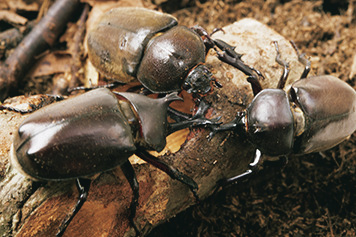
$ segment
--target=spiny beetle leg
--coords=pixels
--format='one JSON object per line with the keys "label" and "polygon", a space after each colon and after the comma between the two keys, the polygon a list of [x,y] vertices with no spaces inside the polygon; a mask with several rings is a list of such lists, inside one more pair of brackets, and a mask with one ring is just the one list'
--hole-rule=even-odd
{"label": "spiny beetle leg", "polygon": [[68,226],[74,217],[76,215],[83,205],[87,198],[89,189],[90,188],[91,180],[89,179],[79,178],[77,179],[76,180],[76,184],[79,194],[78,200],[77,203],[70,214],[68,214],[64,221],[62,223],[57,234],[55,235],[58,237],[62,236]]}
{"label": "spiny beetle leg", "polygon": [[241,60],[242,54],[239,54],[234,51],[235,47],[232,46],[225,42],[221,40],[214,40],[215,44],[221,51],[219,51],[215,48],[217,55],[217,56],[221,61],[226,63],[236,68],[248,76],[247,81],[251,84],[253,91],[254,95],[257,95],[262,89],[262,87],[259,81],[259,77],[263,77],[262,73],[260,72],[256,69],[247,65]]}
{"label": "spiny beetle leg", "polygon": [[197,184],[193,179],[179,171],[179,170],[167,164],[163,161],[152,155],[146,151],[144,150],[139,150],[136,154],[136,155],[150,164],[154,166],[167,174],[173,179],[175,179],[180,182],[188,186],[196,199],[197,202],[199,202],[199,198],[197,194],[198,185]]}

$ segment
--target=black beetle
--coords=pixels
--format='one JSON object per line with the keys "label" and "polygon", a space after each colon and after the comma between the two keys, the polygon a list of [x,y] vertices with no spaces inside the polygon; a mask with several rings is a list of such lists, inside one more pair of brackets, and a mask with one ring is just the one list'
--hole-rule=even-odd
{"label": "black beetle", "polygon": [[95,27],[89,32],[87,42],[89,59],[99,72],[109,78],[113,79],[122,83],[126,83],[138,80],[150,91],[156,93],[167,93],[181,90],[182,88],[190,93],[196,93],[203,94],[208,93],[211,89],[212,74],[204,64],[206,53],[206,48],[203,40],[200,35],[209,36],[201,32],[201,28],[197,27],[195,31],[184,26],[177,26],[177,20],[171,15],[143,8],[125,7],[127,8],[116,8],[112,9],[103,15]]}
{"label": "black beetle", "polygon": [[69,179],[76,179],[79,193],[79,200],[72,213],[62,223],[57,236],[61,236],[70,222],[86,200],[91,180],[86,177],[120,166],[129,182],[133,191],[133,197],[130,207],[131,211],[130,222],[138,233],[140,233],[133,220],[135,214],[139,196],[139,188],[134,171],[128,159],[134,153],[144,160],[162,170],[175,179],[189,186],[189,187],[197,199],[196,191],[198,187],[195,181],[147,152],[147,150],[161,151],[166,146],[166,136],[174,131],[191,126],[198,126],[206,124],[211,124],[212,120],[201,118],[171,124],[167,122],[167,107],[173,100],[183,100],[174,92],[159,99],[153,99],[146,96],[127,92],[115,93],[105,88],[99,88],[66,100],[49,105],[34,112],[22,122],[15,136],[10,155],[13,166],[32,179],[40,181],[59,181]]}
{"label": "black beetle", "polygon": [[[322,151],[337,145],[351,135],[356,129],[356,92],[351,86],[337,78],[329,75],[307,77],[310,70],[310,62],[304,54],[300,54],[295,44],[291,42],[298,55],[299,62],[303,63],[305,68],[300,79],[294,82],[287,93],[283,89],[289,73],[289,64],[281,59],[277,42],[274,42],[277,51],[276,62],[285,68],[276,89],[263,89],[258,80],[259,72],[243,63],[240,55],[235,52],[233,47],[220,40],[215,40],[215,44],[223,51],[218,51],[218,58],[223,61],[237,68],[246,74],[254,92],[254,98],[244,112],[238,112],[234,120],[214,129],[210,136],[219,131],[233,130],[240,134],[246,135],[247,139],[257,148],[254,161],[250,165],[252,169],[258,163],[262,154],[273,156],[285,156],[289,154],[304,154]],[[251,168],[247,172],[224,181],[230,183],[251,173]]]}

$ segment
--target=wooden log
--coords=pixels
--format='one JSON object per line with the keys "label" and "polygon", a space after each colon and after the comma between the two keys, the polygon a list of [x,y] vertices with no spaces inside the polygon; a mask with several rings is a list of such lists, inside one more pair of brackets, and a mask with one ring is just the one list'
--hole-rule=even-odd
{"label": "wooden log", "polygon": [[35,57],[44,52],[45,50],[54,45],[59,35],[62,34],[68,22],[79,5],[79,1],[67,0],[61,0],[52,5],[48,11],[46,16],[43,18],[21,42],[0,68],[0,102],[7,98],[11,89],[15,89],[27,72],[33,65],[35,61]]}
{"label": "wooden log", "polygon": [[[0,189],[0,236],[53,236],[64,218],[72,209],[76,201],[78,194],[73,181],[65,182],[34,183],[12,169],[8,161],[8,153],[12,138],[19,124],[26,117],[17,113],[0,111],[1,136],[0,165],[1,170]],[[179,131],[169,137],[168,148],[159,157],[194,179],[199,185],[198,195],[202,200],[212,194],[218,180],[239,174],[245,171],[252,160],[254,151],[250,144],[232,132],[224,132],[215,135],[211,141],[206,138],[210,130],[200,129]],[[129,213],[128,209],[132,196],[132,192],[121,170],[119,168],[103,173],[92,182],[92,186],[87,200],[66,231],[64,236],[134,236],[135,232],[129,225],[128,217]],[[287,40],[266,26],[252,19],[244,19],[224,28],[225,33],[219,32],[213,36],[236,46],[236,52],[244,54],[241,60],[261,71],[266,78],[262,81],[263,88],[276,87],[283,69],[275,61],[276,52],[272,41],[278,40],[282,57],[290,63],[291,69],[290,78],[297,80],[304,67],[297,62],[297,57],[292,47]],[[192,205],[196,205],[196,201],[188,187],[172,179],[164,173],[136,158],[131,158],[140,186],[140,193],[139,204],[135,221],[142,231],[143,237],[156,226],[181,212]],[[217,60],[214,51],[207,56],[207,62],[211,67],[217,79],[224,86],[219,89],[215,88],[213,93],[207,96],[206,100],[212,104],[207,116],[211,118],[218,116],[222,116],[221,122],[227,122],[234,118],[237,111],[242,111],[251,101],[253,97],[251,88],[244,74],[228,65]]]}

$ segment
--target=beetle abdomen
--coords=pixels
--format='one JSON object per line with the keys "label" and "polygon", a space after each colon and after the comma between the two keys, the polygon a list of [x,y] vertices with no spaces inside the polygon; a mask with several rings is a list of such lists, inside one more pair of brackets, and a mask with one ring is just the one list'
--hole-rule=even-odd
{"label": "beetle abdomen", "polygon": [[18,133],[14,140],[13,148],[15,157],[12,157],[15,161],[26,174],[36,179],[53,180],[67,179],[91,175],[111,169],[125,162],[129,156],[133,154],[136,148],[133,139],[130,126],[119,108],[116,97],[107,89],[97,89],[81,95],[43,108],[33,113],[20,125]]}
{"label": "beetle abdomen", "polygon": [[338,144],[353,133],[356,129],[356,91],[346,83],[335,77],[328,75],[323,76],[312,76],[298,81],[293,84],[290,91],[290,96],[293,101],[298,104],[305,114],[306,122],[306,127],[304,132],[298,139],[295,153],[305,153],[316,152],[328,149]]}
{"label": "beetle abdomen", "polygon": [[173,16],[155,11],[142,8],[129,8],[115,8],[104,14],[95,28],[88,35],[88,51],[89,57],[94,66],[103,74],[108,77],[119,81],[125,83],[135,80],[136,75],[138,68],[137,68],[141,61],[143,52],[149,40],[156,34],[167,30],[178,24],[177,21]]}

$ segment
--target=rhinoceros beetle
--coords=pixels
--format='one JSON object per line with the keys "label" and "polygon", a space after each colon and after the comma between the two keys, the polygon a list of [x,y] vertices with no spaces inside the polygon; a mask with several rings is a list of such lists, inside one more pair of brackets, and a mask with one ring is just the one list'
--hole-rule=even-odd
{"label": "rhinoceros beetle", "polygon": [[127,92],[112,92],[106,88],[99,88],[66,100],[49,105],[34,112],[22,122],[14,138],[10,155],[13,166],[27,176],[38,181],[57,181],[75,179],[79,193],[79,199],[71,214],[63,222],[56,236],[61,236],[73,218],[86,200],[90,184],[90,179],[85,178],[120,166],[129,182],[133,192],[133,196],[130,208],[131,213],[129,217],[131,224],[139,234],[139,231],[133,220],[135,216],[139,195],[139,188],[133,168],[128,159],[131,155],[135,154],[144,160],[165,172],[172,178],[186,184],[197,198],[196,191],[198,187],[195,181],[169,165],[148,153],[147,150],[161,151],[166,146],[166,136],[175,131],[191,126],[197,126],[215,124],[213,120],[203,118],[205,111],[200,109],[200,114],[193,119],[179,123],[167,123],[167,107],[173,101],[182,99],[174,92],[159,99],[153,99],[146,96]]}
{"label": "rhinoceros beetle", "polygon": [[208,35],[199,27],[188,28],[184,26],[178,26],[177,19],[171,15],[143,8],[125,7],[127,8],[116,8],[112,9],[103,15],[95,27],[89,32],[87,42],[89,59],[99,72],[105,76],[121,83],[126,83],[138,80],[146,88],[150,91],[156,93],[167,93],[183,89],[190,93],[197,94],[203,94],[208,93],[211,89],[211,82],[214,81],[212,74],[204,64],[206,53],[211,47],[212,40],[205,44]]}
{"label": "rhinoceros beetle", "polygon": [[310,61],[300,52],[292,40],[291,43],[297,53],[299,62],[305,67],[300,79],[294,82],[286,93],[283,89],[289,73],[289,64],[281,58],[277,42],[274,42],[277,53],[276,62],[285,68],[276,89],[263,89],[259,81],[258,71],[244,64],[241,59],[242,55],[235,52],[234,47],[221,40],[215,40],[215,44],[221,51],[217,51],[219,59],[237,68],[247,75],[255,96],[244,112],[238,112],[233,121],[214,128],[210,136],[219,131],[233,130],[244,136],[257,148],[254,159],[246,172],[226,180],[224,182],[231,183],[251,173],[260,160],[262,153],[271,156],[285,156],[289,154],[304,154],[326,150],[335,146],[351,135],[356,129],[356,91],[346,83],[331,75],[315,76],[307,76],[310,70]]}

